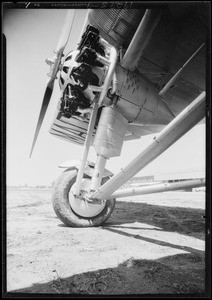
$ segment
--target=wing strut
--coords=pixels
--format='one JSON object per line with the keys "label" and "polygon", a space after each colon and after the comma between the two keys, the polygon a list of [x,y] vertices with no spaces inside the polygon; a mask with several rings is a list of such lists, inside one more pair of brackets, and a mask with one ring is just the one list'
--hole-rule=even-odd
{"label": "wing strut", "polygon": [[186,62],[177,72],[168,82],[159,93],[160,96],[164,95],[169,89],[177,79],[188,64],[197,54],[197,52],[198,54],[203,47],[204,47],[205,43],[203,43],[194,53]]}
{"label": "wing strut", "polygon": [[121,62],[122,67],[131,71],[132,71],[136,68],[141,55],[145,47],[149,41],[156,26],[161,16],[161,11],[159,10],[151,9],[147,9],[141,21],[125,54]]}
{"label": "wing strut", "polygon": [[121,169],[121,171],[115,175],[105,183],[91,195],[90,199],[100,200],[109,199],[110,196],[125,183],[136,174],[161,154],[194,126],[202,119],[205,117],[205,104],[206,92],[204,91],[174,119],[155,137],[154,137],[152,142],[133,160],[125,167]]}

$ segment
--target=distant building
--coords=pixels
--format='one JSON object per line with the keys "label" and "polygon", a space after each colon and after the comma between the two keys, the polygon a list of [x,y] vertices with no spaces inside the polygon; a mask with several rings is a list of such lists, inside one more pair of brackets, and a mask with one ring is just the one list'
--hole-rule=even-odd
{"label": "distant building", "polygon": [[[166,183],[179,182],[179,181],[192,179],[205,178],[205,171],[203,170],[186,170],[186,171],[171,173],[172,172],[166,173],[157,173],[154,175],[143,176],[135,177],[131,178],[128,182],[123,185],[122,188],[126,188],[130,186],[140,186],[158,183]],[[188,189],[185,190],[187,191],[192,191],[192,188]],[[201,189],[204,190],[204,187]]]}
{"label": "distant building", "polygon": [[150,183],[155,181],[154,179],[154,175],[147,175],[149,176],[145,176],[135,177],[131,178],[127,183],[122,186],[124,188],[129,187],[127,186],[138,185],[136,186],[142,185],[146,183]]}
{"label": "distant building", "polygon": [[186,171],[176,172],[172,172],[162,173],[158,173],[154,175],[154,180],[158,181],[169,182],[174,182],[179,181],[185,179],[192,179],[205,178],[205,171],[203,170],[184,170]]}

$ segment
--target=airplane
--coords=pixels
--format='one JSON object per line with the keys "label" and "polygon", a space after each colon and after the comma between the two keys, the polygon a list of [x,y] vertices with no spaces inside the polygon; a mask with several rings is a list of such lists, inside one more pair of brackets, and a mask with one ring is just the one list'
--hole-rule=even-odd
{"label": "airplane", "polygon": [[[208,4],[196,3],[167,3],[150,7],[146,4],[138,8],[122,9],[89,9],[76,48],[64,56],[63,52],[72,33],[75,9],[68,9],[56,48],[54,58],[45,60],[50,67],[49,77],[42,104],[33,140],[30,157],[33,150],[52,95],[55,80],[57,76],[60,88],[60,97],[58,101],[57,110],[50,128],[50,133],[55,136],[83,146],[83,154],[80,160],[62,163],[60,167],[65,169],[54,185],[52,200],[54,210],[59,219],[67,226],[78,227],[100,226],[106,222],[114,211],[116,199],[120,197],[129,197],[146,193],[153,193],[205,186],[205,178],[187,180],[166,184],[155,184],[147,186],[121,188],[125,183],[161,154],[198,123],[204,121],[207,116],[206,93],[206,62],[209,31]],[[136,157],[115,175],[105,167],[108,159],[120,156],[123,143],[152,133],[156,134],[152,142]],[[96,162],[88,161],[89,148],[94,147],[96,154]]]}

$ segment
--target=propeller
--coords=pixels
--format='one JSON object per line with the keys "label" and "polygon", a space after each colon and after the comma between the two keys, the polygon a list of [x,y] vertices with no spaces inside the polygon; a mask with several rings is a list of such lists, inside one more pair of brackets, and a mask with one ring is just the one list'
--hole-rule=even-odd
{"label": "propeller", "polygon": [[35,132],[31,149],[30,156],[31,157],[37,138],[48,107],[51,97],[53,91],[54,83],[55,79],[60,67],[61,61],[62,55],[63,57],[63,52],[68,42],[72,27],[74,21],[75,11],[71,10],[68,10],[65,19],[61,32],[56,48],[54,52],[56,54],[54,58],[52,59],[47,59],[46,61],[50,66],[50,71],[48,74],[49,78],[47,82],[47,86],[45,92],[41,108],[40,113],[38,120],[37,125]]}

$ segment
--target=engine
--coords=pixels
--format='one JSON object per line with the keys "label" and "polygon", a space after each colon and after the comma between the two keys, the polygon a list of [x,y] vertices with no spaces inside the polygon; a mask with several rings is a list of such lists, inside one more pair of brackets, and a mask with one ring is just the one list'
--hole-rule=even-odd
{"label": "engine", "polygon": [[69,118],[74,115],[80,116],[81,114],[78,110],[88,108],[91,106],[96,93],[88,89],[88,85],[99,86],[104,78],[105,71],[105,67],[98,59],[97,53],[103,57],[105,57],[106,50],[104,46],[100,40],[99,31],[95,28],[89,25],[88,25],[83,35],[80,43],[77,49],[68,53],[65,59],[60,73],[59,84],[62,91],[62,96],[60,100],[60,112],[62,116]]}

